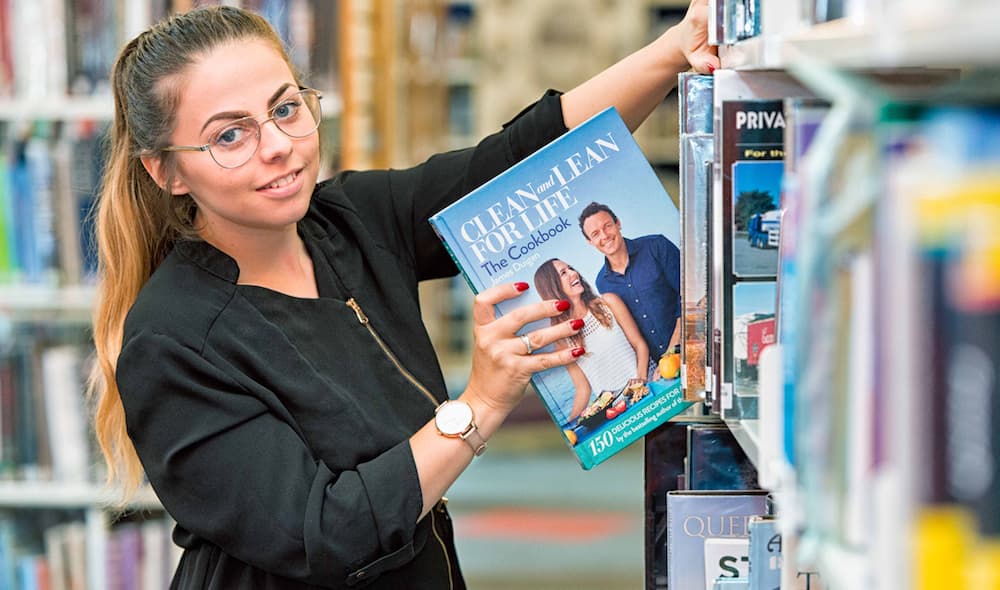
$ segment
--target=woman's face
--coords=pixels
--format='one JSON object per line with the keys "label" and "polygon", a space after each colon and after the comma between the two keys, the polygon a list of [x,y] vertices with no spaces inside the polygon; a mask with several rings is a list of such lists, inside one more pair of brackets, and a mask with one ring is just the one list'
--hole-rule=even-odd
{"label": "woman's face", "polygon": [[578,272],[563,261],[557,259],[553,262],[553,266],[559,278],[562,291],[568,296],[579,295],[583,293],[584,287]]}
{"label": "woman's face", "polygon": [[[289,231],[305,215],[318,174],[319,140],[317,132],[302,138],[292,138],[277,128],[273,122],[261,124],[259,147],[247,162],[240,167],[229,169],[220,167],[209,152],[177,152],[178,169],[176,182],[171,188],[174,194],[190,194],[198,206],[197,221],[204,237],[223,243],[251,239],[266,232]],[[179,98],[171,144],[189,146],[206,144],[213,133],[239,117],[251,116],[260,121],[266,119],[269,108],[298,91],[294,76],[280,54],[265,41],[251,40],[224,44],[216,48],[188,68],[180,81]]]}

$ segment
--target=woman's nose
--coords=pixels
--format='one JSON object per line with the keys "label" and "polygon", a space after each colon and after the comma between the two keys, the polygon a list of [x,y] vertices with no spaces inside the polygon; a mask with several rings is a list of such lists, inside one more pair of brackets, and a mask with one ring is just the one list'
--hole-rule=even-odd
{"label": "woman's nose", "polygon": [[273,120],[267,120],[260,127],[260,144],[259,148],[261,157],[267,161],[286,156],[291,150],[293,143],[293,139],[279,129]]}

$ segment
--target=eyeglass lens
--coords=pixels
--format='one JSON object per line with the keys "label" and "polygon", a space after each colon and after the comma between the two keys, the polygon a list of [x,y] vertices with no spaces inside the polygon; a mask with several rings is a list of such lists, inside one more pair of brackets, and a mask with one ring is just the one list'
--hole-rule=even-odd
{"label": "eyeglass lens", "polygon": [[[261,133],[260,124],[254,117],[245,117],[228,123],[212,135],[209,141],[209,149],[212,156],[221,167],[234,168],[246,163],[257,150]],[[269,120],[273,121],[277,128],[292,138],[302,138],[310,135],[317,129],[321,120],[320,96],[315,91],[307,90],[288,96],[269,110]]]}

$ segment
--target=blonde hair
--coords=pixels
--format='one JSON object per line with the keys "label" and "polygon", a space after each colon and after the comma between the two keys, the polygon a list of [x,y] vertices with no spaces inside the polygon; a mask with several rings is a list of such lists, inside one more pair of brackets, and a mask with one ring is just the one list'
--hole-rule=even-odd
{"label": "blonde hair", "polygon": [[265,19],[255,13],[227,6],[211,6],[176,15],[157,24],[127,43],[117,58],[111,76],[114,104],[108,161],[97,204],[95,229],[98,252],[98,274],[97,303],[94,315],[94,337],[97,359],[89,381],[88,394],[97,400],[94,421],[96,437],[108,468],[108,482],[120,484],[126,501],[143,481],[143,468],[127,432],[124,409],[115,378],[116,363],[121,350],[125,318],[140,291],[177,240],[198,237],[192,225],[195,205],[188,195],[176,196],[158,185],[142,165],[141,155],[158,156],[165,178],[164,187],[170,187],[176,170],[175,155],[158,149],[167,146],[174,126],[174,113],[179,100],[181,77],[188,67],[224,43],[255,38],[272,44],[296,74],[279,37]]}

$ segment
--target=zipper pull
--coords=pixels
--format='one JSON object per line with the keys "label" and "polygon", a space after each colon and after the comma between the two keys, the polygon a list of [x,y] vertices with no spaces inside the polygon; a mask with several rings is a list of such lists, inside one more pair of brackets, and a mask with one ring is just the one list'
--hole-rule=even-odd
{"label": "zipper pull", "polygon": [[353,297],[346,301],[346,304],[353,309],[360,323],[367,326],[369,322],[368,318],[360,306]]}

